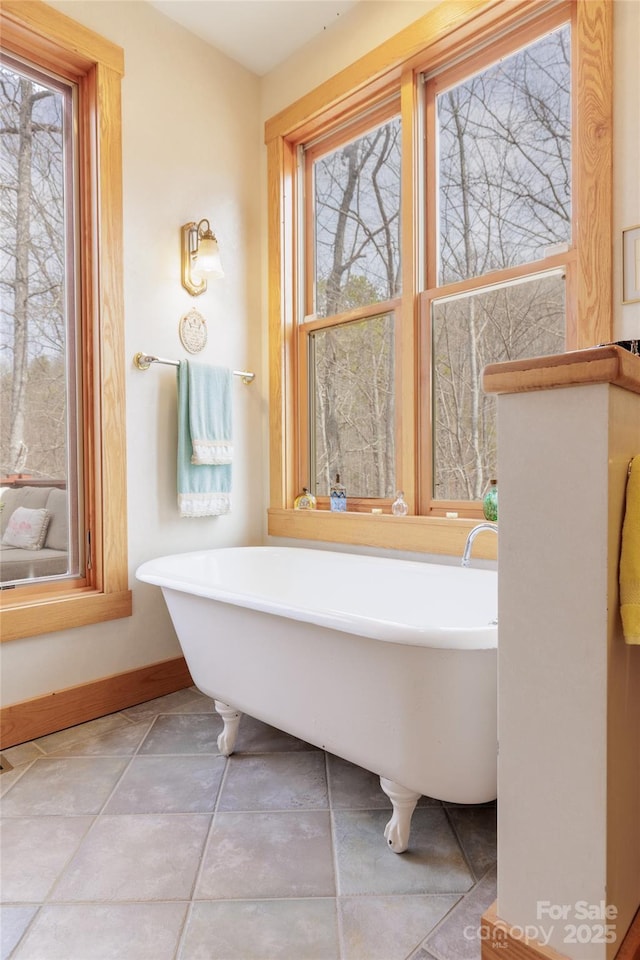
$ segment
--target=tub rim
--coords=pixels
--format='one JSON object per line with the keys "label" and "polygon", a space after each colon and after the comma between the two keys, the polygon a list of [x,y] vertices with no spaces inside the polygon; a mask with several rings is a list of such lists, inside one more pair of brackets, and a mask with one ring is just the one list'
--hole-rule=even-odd
{"label": "tub rim", "polygon": [[274,616],[280,616],[351,634],[385,642],[450,650],[492,650],[497,648],[497,622],[488,622],[486,626],[448,627],[407,625],[402,622],[331,609],[326,603],[326,595],[322,594],[325,606],[316,609],[275,600],[254,594],[195,583],[192,579],[152,571],[154,566],[178,558],[191,558],[230,551],[278,552],[332,555],[362,561],[409,565],[413,568],[425,566],[452,569],[463,578],[483,576],[497,580],[497,571],[474,567],[462,568],[454,565],[365,555],[329,550],[318,550],[302,547],[263,545],[212,547],[212,548],[168,554],[145,561],[136,568],[135,576],[139,581],[176,591]]}

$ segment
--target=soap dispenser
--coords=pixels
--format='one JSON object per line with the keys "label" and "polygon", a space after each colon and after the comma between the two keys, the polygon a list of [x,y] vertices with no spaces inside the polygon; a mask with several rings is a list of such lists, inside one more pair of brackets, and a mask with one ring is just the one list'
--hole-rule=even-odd
{"label": "soap dispenser", "polygon": [[309,491],[307,487],[303,487],[302,493],[297,496],[294,501],[294,509],[299,510],[311,510],[316,509],[317,505],[316,497]]}
{"label": "soap dispenser", "polygon": [[405,500],[403,491],[398,491],[396,494],[396,498],[392,505],[391,509],[393,516],[405,516],[408,512],[408,506]]}
{"label": "soap dispenser", "polygon": [[340,476],[337,472],[335,483],[331,485],[330,492],[330,507],[331,511],[346,512],[347,508],[346,489],[340,482]]}

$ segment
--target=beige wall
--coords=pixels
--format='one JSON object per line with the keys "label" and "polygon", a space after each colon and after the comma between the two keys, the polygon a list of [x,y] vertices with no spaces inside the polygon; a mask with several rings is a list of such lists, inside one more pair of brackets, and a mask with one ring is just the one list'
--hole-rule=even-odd
{"label": "beige wall", "polygon": [[[123,82],[124,270],[126,345],[128,514],[130,584],[133,590],[133,616],[128,619],[2,644],[2,700],[4,705],[178,655],[179,647],[158,590],[134,581],[135,568],[145,559],[167,553],[259,541],[262,533],[262,503],[255,493],[256,479],[266,470],[260,445],[262,408],[266,401],[266,384],[260,377],[250,388],[234,380],[235,455],[233,513],[221,518],[179,519],[176,506],[175,368],[156,366],[143,373],[132,366],[132,355],[141,350],[171,359],[186,356],[178,337],[178,320],[185,311],[196,305],[208,322],[208,344],[198,359],[231,367],[260,370],[261,344],[259,284],[259,149],[258,78],[155,11],[148,3],[131,0],[121,3],[96,2],[53,2],[52,6],[125,48],[125,77]],[[210,284],[208,292],[195,300],[179,285],[179,228],[184,222],[208,216],[219,238],[226,277]]]}
{"label": "beige wall", "polygon": [[326,31],[314,38],[282,64],[261,79],[261,114],[264,121],[352,63],[424,15],[438,4],[438,0],[361,0]]}

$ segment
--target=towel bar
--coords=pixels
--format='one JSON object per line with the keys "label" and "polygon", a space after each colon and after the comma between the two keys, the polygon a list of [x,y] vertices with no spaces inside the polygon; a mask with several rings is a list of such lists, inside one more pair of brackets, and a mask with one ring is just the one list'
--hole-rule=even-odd
{"label": "towel bar", "polygon": [[[136,367],[141,370],[147,370],[152,363],[157,363],[179,367],[180,361],[171,360],[158,357],[141,352],[137,352],[134,356],[133,361]],[[245,384],[251,384],[255,378],[255,373],[248,371],[240,371],[232,370],[233,375],[240,377]]]}

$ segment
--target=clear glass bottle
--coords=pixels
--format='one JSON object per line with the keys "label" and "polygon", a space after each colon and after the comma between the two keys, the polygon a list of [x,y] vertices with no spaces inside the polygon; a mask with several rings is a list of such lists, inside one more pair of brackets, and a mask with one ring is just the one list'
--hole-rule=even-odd
{"label": "clear glass bottle", "polygon": [[347,508],[346,489],[340,482],[340,476],[337,472],[335,483],[331,485],[330,492],[330,511],[346,512]]}
{"label": "clear glass bottle", "polygon": [[408,512],[408,506],[404,499],[403,491],[398,491],[396,494],[396,498],[391,507],[391,511],[394,516],[405,516]]}
{"label": "clear glass bottle", "polygon": [[317,508],[317,502],[315,496],[305,487],[303,487],[302,493],[297,496],[294,501],[294,509],[301,510],[312,510]]}
{"label": "clear glass bottle", "polygon": [[483,497],[483,513],[486,520],[496,522],[498,519],[498,488],[497,479],[491,479]]}

